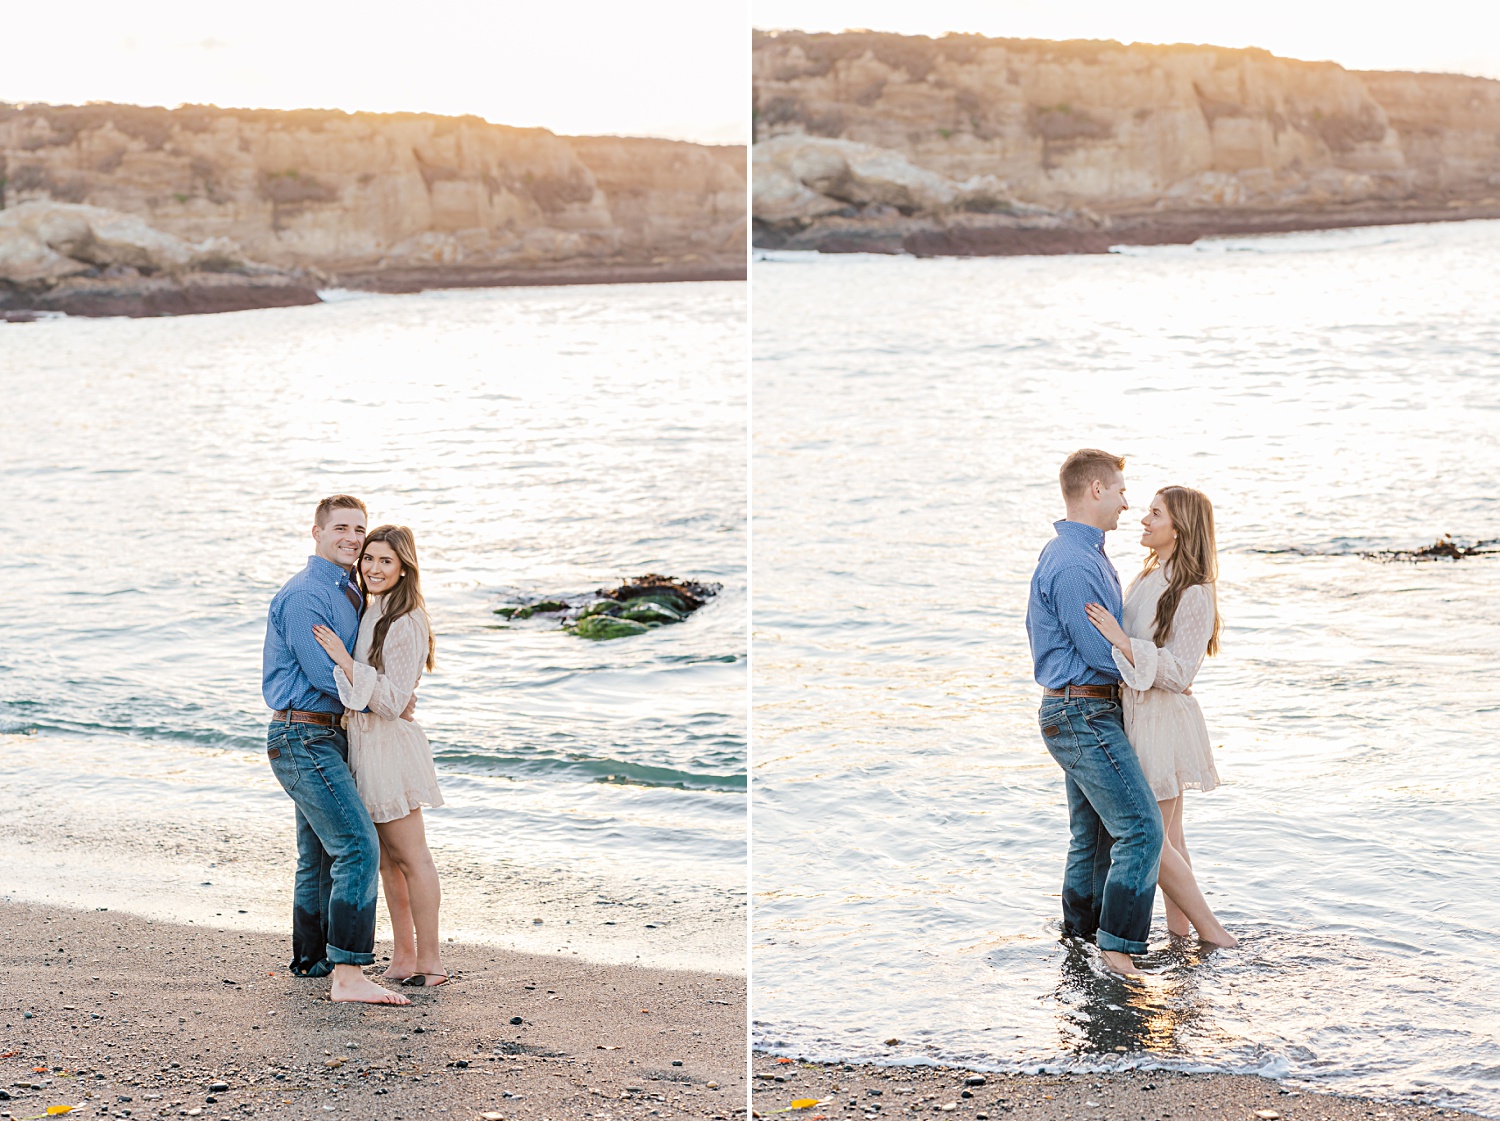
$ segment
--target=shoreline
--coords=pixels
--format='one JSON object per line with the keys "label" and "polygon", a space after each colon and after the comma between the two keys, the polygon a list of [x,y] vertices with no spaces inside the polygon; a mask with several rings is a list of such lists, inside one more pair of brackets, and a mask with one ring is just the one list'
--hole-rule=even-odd
{"label": "shoreline", "polygon": [[1190,244],[1204,238],[1250,236],[1402,225],[1416,225],[1500,219],[1500,204],[1465,208],[1429,207],[1354,208],[1322,211],[1231,210],[1217,211],[1135,211],[1061,224],[1018,221],[995,221],[939,225],[923,221],[862,225],[856,220],[823,222],[800,232],[777,231],[758,224],[752,246],[764,250],[810,250],[829,254],[868,253],[922,257],[959,257],[1108,254],[1113,246]]}
{"label": "shoreline", "polygon": [[749,276],[746,263],[697,262],[673,264],[585,265],[518,269],[439,267],[427,268],[353,269],[333,274],[326,283],[295,275],[260,277],[213,274],[187,277],[181,281],[158,278],[68,281],[43,291],[0,290],[0,323],[25,323],[55,313],[84,318],[105,317],[155,318],[323,304],[319,290],[337,287],[384,294],[408,294],[431,290],[506,287],[547,287],[620,284],[743,281]]}
{"label": "shoreline", "polygon": [[[0,1050],[0,1117],[31,1118],[59,1105],[93,1117],[341,1116],[574,1119],[614,1110],[733,1121],[745,1115],[744,979],[730,975],[596,964],[462,943],[445,946],[445,963],[459,975],[436,990],[402,989],[411,1006],[331,1004],[326,980],[296,979],[285,970],[289,936],[153,921],[102,909],[87,911],[2,902],[0,926],[8,951],[0,969],[0,990],[7,1004]],[[377,940],[377,960],[390,947]]]}
{"label": "shoreline", "polygon": [[[0,734],[0,776],[16,800],[0,842],[0,899],[66,908],[103,906],[154,921],[217,925],[249,934],[273,934],[288,928],[296,853],[292,806],[259,754],[107,738],[77,739],[53,735]],[[552,857],[527,842],[538,822],[572,801],[571,791],[442,772],[447,806],[426,813],[428,838],[443,886],[442,932],[463,942],[599,964],[684,969],[744,977],[746,900],[740,883],[724,883],[709,865],[670,867],[644,853],[635,866],[606,852],[591,860]],[[507,799],[508,844],[485,843],[497,799]],[[377,937],[389,937],[384,902],[377,907]]]}
{"label": "shoreline", "polygon": [[1476,1115],[1453,1107],[1406,1103],[1286,1086],[1266,1077],[1248,1074],[1192,1073],[1169,1070],[1041,1074],[995,1073],[954,1066],[884,1066],[872,1063],[814,1062],[753,1050],[751,1097],[754,1118],[786,1110],[793,1100],[817,1099],[818,1105],[793,1111],[806,1121],[861,1118],[867,1121],[911,1113],[952,1115],[955,1121],[996,1121],[1021,1116],[1033,1121],[1156,1121],[1160,1118],[1234,1119],[1253,1118],[1267,1121],[1363,1121],[1373,1115],[1386,1121],[1409,1121]]}

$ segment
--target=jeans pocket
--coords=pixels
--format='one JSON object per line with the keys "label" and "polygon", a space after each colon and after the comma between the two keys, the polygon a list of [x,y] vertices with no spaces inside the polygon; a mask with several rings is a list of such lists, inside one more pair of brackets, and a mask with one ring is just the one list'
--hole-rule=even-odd
{"label": "jeans pocket", "polygon": [[1074,729],[1067,713],[1063,711],[1044,711],[1039,716],[1040,730],[1044,743],[1056,762],[1065,769],[1070,769],[1077,765],[1082,755],[1082,744]]}
{"label": "jeans pocket", "polygon": [[301,776],[297,757],[299,753],[295,745],[286,734],[274,734],[268,737],[267,755],[272,772],[287,793],[291,793],[297,785]]}

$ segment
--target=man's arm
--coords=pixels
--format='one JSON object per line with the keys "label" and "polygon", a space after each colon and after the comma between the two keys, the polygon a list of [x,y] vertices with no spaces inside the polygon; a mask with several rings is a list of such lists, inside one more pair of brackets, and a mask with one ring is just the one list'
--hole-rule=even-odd
{"label": "man's arm", "polygon": [[1053,577],[1049,597],[1061,627],[1075,648],[1091,668],[1117,681],[1121,675],[1113,657],[1111,645],[1088,618],[1085,609],[1088,603],[1107,603],[1110,591],[1097,571],[1086,565],[1069,565],[1059,569]]}
{"label": "man's arm", "polygon": [[337,703],[339,698],[332,659],[316,640],[311,629],[319,623],[337,632],[336,625],[322,598],[308,590],[298,590],[287,597],[282,606],[282,637],[311,685]]}

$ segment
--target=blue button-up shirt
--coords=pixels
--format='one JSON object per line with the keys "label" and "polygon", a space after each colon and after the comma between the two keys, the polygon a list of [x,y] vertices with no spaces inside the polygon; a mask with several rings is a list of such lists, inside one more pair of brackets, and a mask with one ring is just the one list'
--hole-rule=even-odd
{"label": "blue button-up shirt", "polygon": [[1083,608],[1090,602],[1100,603],[1119,621],[1122,615],[1122,593],[1118,574],[1104,552],[1105,533],[1098,528],[1067,520],[1054,523],[1057,536],[1043,548],[1031,584],[1026,624],[1038,685],[1059,690],[1067,685],[1112,684],[1121,681],[1108,642],[1090,622]]}
{"label": "blue button-up shirt", "polygon": [[334,661],[311,634],[314,624],[324,624],[336,632],[348,650],[353,650],[359,629],[359,613],[343,590],[350,585],[350,575],[344,568],[319,556],[311,556],[306,567],[283,586],[270,603],[263,659],[263,696],[271,710],[295,709],[336,714],[343,712],[334,678]]}

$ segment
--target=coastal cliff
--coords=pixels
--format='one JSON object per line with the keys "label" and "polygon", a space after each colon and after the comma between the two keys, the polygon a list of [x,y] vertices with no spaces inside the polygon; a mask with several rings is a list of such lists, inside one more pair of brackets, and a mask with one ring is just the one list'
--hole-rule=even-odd
{"label": "coastal cliff", "polygon": [[[559,136],[543,129],[512,128],[469,117],[306,110],[289,112],[190,106],[172,109],[103,104],[64,106],[0,104],[0,212],[26,204],[81,205],[137,219],[152,230],[190,245],[226,243],[237,256],[281,272],[299,283],[403,291],[429,287],[677,279],[736,279],[744,276],[746,150],[652,139]],[[24,306],[53,282],[20,283],[0,277],[0,305]],[[100,277],[82,276],[69,281],[76,286]]]}
{"label": "coastal cliff", "polygon": [[956,34],[937,39],[870,32],[815,34],[792,31],[754,35],[753,218],[757,246],[918,253],[1104,252],[1112,244],[1193,241],[1197,236],[1500,216],[1500,82],[1456,75],[1349,71],[1334,63],[1288,60],[1257,49],[998,39]]}

